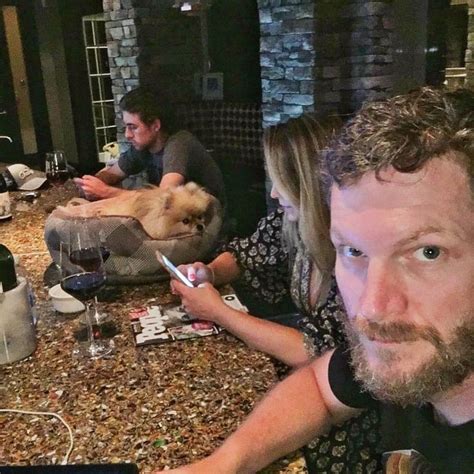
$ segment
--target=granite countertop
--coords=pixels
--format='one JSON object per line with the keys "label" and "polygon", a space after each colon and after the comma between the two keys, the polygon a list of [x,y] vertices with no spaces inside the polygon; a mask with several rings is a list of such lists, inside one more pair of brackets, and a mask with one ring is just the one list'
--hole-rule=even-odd
{"label": "granite countertop", "polygon": [[[73,431],[74,447],[69,459],[72,464],[125,462],[135,462],[144,474],[155,468],[174,467],[200,458],[211,452],[236,428],[253,406],[276,381],[275,369],[268,357],[247,347],[235,338],[227,334],[161,345],[135,348],[127,316],[131,309],[152,303],[161,304],[174,302],[167,283],[120,287],[118,299],[111,303],[101,303],[101,311],[112,315],[119,332],[114,338],[116,351],[112,359],[78,360],[70,355],[76,342],[73,334],[80,324],[77,317],[55,314],[43,285],[43,273],[51,261],[43,240],[44,220],[53,208],[75,194],[74,185],[69,182],[63,187],[44,190],[34,203],[19,201],[20,193],[11,193],[13,220],[0,223],[0,241],[21,258],[21,262],[35,290],[40,318],[37,327],[37,349],[32,356],[10,365],[0,365],[0,408],[58,413],[68,422]],[[0,413],[0,464],[59,464],[66,454],[69,444],[67,429],[55,418],[47,416]],[[295,454],[265,470],[269,473],[306,472],[299,457]]]}

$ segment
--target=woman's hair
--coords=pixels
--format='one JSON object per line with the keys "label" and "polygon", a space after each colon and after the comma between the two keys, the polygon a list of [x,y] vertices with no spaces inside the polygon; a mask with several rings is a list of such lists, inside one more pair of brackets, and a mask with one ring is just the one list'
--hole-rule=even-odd
{"label": "woman's hair", "polygon": [[299,245],[301,241],[319,272],[320,282],[325,282],[331,275],[334,265],[334,250],[329,237],[329,212],[321,190],[320,181],[320,155],[340,124],[340,120],[336,117],[330,117],[320,120],[310,115],[303,115],[297,118],[291,118],[285,123],[277,124],[266,129],[263,138],[264,155],[269,175],[276,188],[289,198],[292,204],[299,208],[299,218],[297,222],[290,222],[285,215],[283,226],[283,233],[284,243],[290,248]]}

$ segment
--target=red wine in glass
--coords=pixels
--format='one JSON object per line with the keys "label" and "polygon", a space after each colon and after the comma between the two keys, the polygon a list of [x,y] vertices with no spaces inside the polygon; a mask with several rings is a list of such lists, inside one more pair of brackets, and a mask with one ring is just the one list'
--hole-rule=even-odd
{"label": "red wine in glass", "polygon": [[98,253],[97,248],[88,248],[73,250],[70,254],[69,258],[72,263],[81,267],[87,272],[93,272],[99,270],[103,262],[104,262],[109,258],[110,254],[110,250],[102,245],[99,249],[100,255],[99,257]]}
{"label": "red wine in glass", "polygon": [[96,232],[88,226],[88,219],[77,219],[69,229],[69,238],[62,247],[64,255],[61,261],[61,286],[64,291],[84,303],[86,307],[85,318],[88,336],[87,341],[83,345],[79,345],[73,352],[74,355],[96,358],[102,357],[112,353],[113,348],[109,341],[103,341],[100,332],[99,315],[96,305],[95,298],[101,288],[105,287],[106,279],[106,274],[103,264],[101,245]]}
{"label": "red wine in glass", "polygon": [[70,176],[68,171],[66,170],[56,170],[54,171],[48,172],[47,171],[46,176],[49,182],[54,185],[59,185],[63,184],[68,180]]}
{"label": "red wine in glass", "polygon": [[81,267],[87,272],[91,272],[98,271],[102,264],[102,260],[97,248],[85,248],[83,249],[73,250],[70,254],[69,258],[72,263]]}
{"label": "red wine in glass", "polygon": [[106,278],[104,273],[93,271],[91,272],[87,272],[70,275],[61,280],[61,288],[70,295],[79,300],[84,302],[93,298],[105,284]]}
{"label": "red wine in glass", "polygon": [[66,157],[63,151],[55,151],[54,152],[46,153],[45,164],[45,168],[46,176],[48,180],[51,184],[56,185],[63,184],[69,177],[68,166]]}

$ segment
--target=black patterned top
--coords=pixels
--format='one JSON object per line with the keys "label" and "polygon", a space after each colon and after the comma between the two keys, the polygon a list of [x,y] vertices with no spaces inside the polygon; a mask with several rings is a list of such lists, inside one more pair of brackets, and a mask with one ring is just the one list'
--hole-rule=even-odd
{"label": "black patterned top", "polygon": [[[302,244],[295,249],[286,249],[282,242],[283,209],[279,209],[259,221],[257,229],[250,237],[233,239],[226,247],[241,268],[242,278],[250,288],[269,303],[276,303],[285,295],[291,294],[291,298],[301,313],[299,326],[304,335],[305,345],[310,357],[314,357],[345,342],[340,318],[346,314],[334,278],[325,302],[312,309],[310,302],[310,289],[312,264]],[[380,460],[376,450],[379,440],[379,414],[375,409],[371,409],[332,429],[328,434],[315,439],[304,448],[309,473],[368,473],[377,472],[381,470]]]}

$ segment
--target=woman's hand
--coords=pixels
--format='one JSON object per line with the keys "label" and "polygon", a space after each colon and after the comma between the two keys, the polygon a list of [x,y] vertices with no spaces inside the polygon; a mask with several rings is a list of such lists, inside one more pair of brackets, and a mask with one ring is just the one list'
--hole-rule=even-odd
{"label": "woman's hand", "polygon": [[190,288],[176,280],[172,280],[171,285],[173,292],[181,297],[182,304],[186,312],[197,318],[219,323],[220,316],[228,307],[223,301],[218,291],[209,283],[203,283],[195,288]]}
{"label": "woman's hand", "polygon": [[208,266],[201,262],[195,262],[191,264],[185,264],[178,266],[178,270],[182,272],[193,284],[198,285],[202,283],[209,282],[212,284],[214,283],[214,274],[212,269]]}

